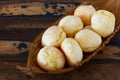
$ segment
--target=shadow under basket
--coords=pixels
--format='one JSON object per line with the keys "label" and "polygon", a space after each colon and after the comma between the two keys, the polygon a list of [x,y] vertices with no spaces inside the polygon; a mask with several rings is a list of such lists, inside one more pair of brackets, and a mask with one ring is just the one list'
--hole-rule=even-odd
{"label": "shadow under basket", "polygon": [[[17,66],[17,70],[18,69],[25,74],[30,76],[31,77],[36,77],[39,73],[39,75],[42,74],[59,74],[72,71],[72,70],[76,70],[74,69],[79,67],[80,68],[83,64],[87,62],[97,53],[105,46],[116,33],[116,31],[117,33],[120,27],[120,25],[116,25],[115,28],[114,32],[109,36],[106,38],[102,38],[102,42],[103,41],[101,45],[98,49],[93,52],[85,54],[84,53],[84,57],[83,60],[79,63],[72,67],[71,67],[67,65],[65,65],[65,67],[63,69],[55,71],[56,72],[48,72],[40,68],[40,67],[37,63],[37,62],[36,58],[39,51],[42,47],[41,43],[41,39],[43,32],[38,35],[37,38],[36,37],[30,49],[30,51],[27,62],[27,66],[25,67]],[[72,10],[71,12],[73,12]]]}

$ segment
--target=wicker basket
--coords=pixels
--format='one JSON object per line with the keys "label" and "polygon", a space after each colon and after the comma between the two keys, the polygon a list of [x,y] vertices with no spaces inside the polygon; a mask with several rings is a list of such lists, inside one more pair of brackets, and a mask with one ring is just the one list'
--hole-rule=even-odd
{"label": "wicker basket", "polygon": [[[68,72],[74,70],[74,69],[79,67],[83,65],[83,64],[87,62],[97,53],[99,52],[97,51],[100,51],[110,40],[116,33],[116,31],[117,33],[120,27],[120,25],[117,25],[115,28],[114,32],[109,36],[106,38],[102,38],[102,42],[103,41],[101,45],[98,49],[93,52],[88,54],[84,54],[84,57],[82,61],[78,64],[72,67],[66,65],[63,69],[55,72],[48,72],[40,68],[38,64],[37,63],[36,59],[38,52],[42,46],[41,43],[41,37],[44,31],[37,36],[37,39],[36,37],[30,49],[30,52],[28,58],[27,65],[28,66],[24,67],[17,66],[17,70],[18,69],[27,75],[31,76],[32,77],[36,76],[38,74],[58,74]],[[70,12],[70,14],[73,13],[74,10]],[[54,23],[57,24],[59,20],[56,22]]]}

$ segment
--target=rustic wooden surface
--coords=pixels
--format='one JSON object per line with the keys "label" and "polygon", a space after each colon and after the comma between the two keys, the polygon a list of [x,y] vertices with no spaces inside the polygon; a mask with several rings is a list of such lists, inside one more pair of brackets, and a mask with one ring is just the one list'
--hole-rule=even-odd
{"label": "rustic wooden surface", "polygon": [[[21,64],[21,62],[13,62],[9,63],[1,63],[0,72],[0,80],[120,80],[120,71],[119,73],[120,67],[119,68],[120,64],[120,63],[116,62],[110,63],[103,63],[105,64],[100,63],[96,63],[90,62],[86,64],[85,64],[80,68],[75,71],[70,72],[68,73],[57,75],[38,75],[41,77],[37,78],[31,79],[23,74],[17,70],[15,68],[16,65],[21,65]],[[22,63],[24,66],[25,64],[26,63]]]}
{"label": "rustic wooden surface", "polygon": [[[120,1],[118,0],[107,0],[103,1],[99,0],[52,0],[13,0],[1,0],[0,3],[0,80],[59,80],[87,80],[120,80],[120,52],[120,31],[116,34],[107,46],[95,56],[92,60],[76,70],[68,73],[57,75],[42,75],[41,74],[39,78],[32,79],[19,71],[15,69],[17,65],[25,66],[26,64],[30,46],[31,46],[32,42],[39,33],[44,30],[48,27],[59,18],[67,13],[76,6],[80,4],[83,1],[87,1],[87,3],[91,4],[97,8],[98,9],[108,9],[108,10],[113,12],[115,15],[117,19],[116,24],[117,26],[120,22]],[[118,9],[118,12],[113,10]],[[111,9],[111,4],[113,5]],[[116,5],[116,7],[113,6]],[[37,10],[41,9],[40,10],[40,11]]]}

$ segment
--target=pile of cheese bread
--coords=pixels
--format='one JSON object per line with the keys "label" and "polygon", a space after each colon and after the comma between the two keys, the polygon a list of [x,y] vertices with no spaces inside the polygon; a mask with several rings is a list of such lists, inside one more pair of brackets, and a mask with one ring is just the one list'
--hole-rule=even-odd
{"label": "pile of cheese bread", "polygon": [[59,21],[58,25],[55,25],[48,28],[43,34],[41,39],[41,43],[43,46],[40,50],[37,56],[37,62],[41,68],[42,68],[47,71],[56,71],[61,69],[64,68],[64,67],[66,63],[70,66],[74,66],[80,63],[82,60],[84,56],[84,54],[90,54],[88,53],[93,52],[101,45],[102,41],[102,38],[105,38],[112,34],[114,30],[115,26],[115,18],[114,14],[106,10],[97,10],[91,5],[81,5],[76,8],[73,15],[68,15],[64,17]]}

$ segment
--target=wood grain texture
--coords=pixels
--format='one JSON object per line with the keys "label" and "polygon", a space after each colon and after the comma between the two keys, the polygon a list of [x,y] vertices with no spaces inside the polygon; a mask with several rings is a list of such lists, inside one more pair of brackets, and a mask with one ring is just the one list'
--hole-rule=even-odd
{"label": "wood grain texture", "polygon": [[68,73],[57,75],[42,75],[42,74],[37,77],[33,79],[31,79],[31,78],[27,76],[15,69],[16,64],[17,65],[21,65],[21,63],[24,67],[25,63],[11,62],[13,63],[0,63],[1,64],[0,69],[0,80],[120,80],[120,72],[119,74],[120,66],[119,68],[120,64],[119,63],[115,64],[113,63],[112,65],[111,63],[107,64],[90,63],[87,63],[80,68],[79,68],[76,70]]}
{"label": "wood grain texture", "polygon": [[113,45],[115,46],[109,45],[107,46],[94,57],[94,59],[113,59],[120,60],[120,47]]}
{"label": "wood grain texture", "polygon": [[36,15],[45,15],[49,14],[54,15],[63,15],[68,14],[66,13],[70,11],[78,5],[81,3],[75,3],[77,4],[73,3],[66,3],[68,4],[64,3],[59,3],[61,2],[57,3],[45,3],[37,2],[33,2],[31,3],[23,3],[19,4],[21,3],[17,4],[12,4],[0,5],[2,6],[0,11],[0,15],[3,16],[13,16],[22,15],[23,17],[23,15],[27,16]]}
{"label": "wood grain texture", "polygon": [[31,43],[29,42],[15,41],[0,41],[0,54],[17,54],[22,53],[28,51],[31,45]]}
{"label": "wood grain texture", "polygon": [[[74,7],[80,3],[48,3],[32,2],[34,3],[30,3],[8,4],[4,5],[0,7],[1,8],[0,11],[0,27],[4,29],[21,29],[21,28],[23,29],[28,28],[32,29],[39,28],[44,28],[48,27],[55,22],[56,18],[60,18],[59,17],[64,15],[66,14],[74,8],[76,8]],[[8,24],[5,24],[6,23]]]}
{"label": "wood grain texture", "polygon": [[3,4],[9,3],[7,4],[12,3],[21,3],[34,2],[45,2],[49,3],[58,2],[62,2],[69,3],[80,2],[87,1],[85,0],[10,0],[12,1],[8,0],[1,0],[0,3]]}

